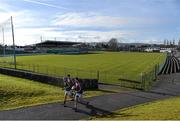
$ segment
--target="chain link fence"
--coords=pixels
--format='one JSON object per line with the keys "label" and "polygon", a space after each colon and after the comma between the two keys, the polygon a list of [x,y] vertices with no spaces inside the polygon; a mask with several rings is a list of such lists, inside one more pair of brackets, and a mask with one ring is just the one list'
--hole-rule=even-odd
{"label": "chain link fence", "polygon": [[160,64],[156,64],[156,63],[151,66],[151,68],[145,69],[147,70],[138,74],[134,74],[138,72],[132,72],[116,74],[117,75],[110,73],[112,72],[105,71],[107,72],[99,72],[99,82],[113,84],[119,85],[123,87],[125,87],[139,89],[147,91],[150,89],[157,78],[158,75],[162,69],[165,63],[166,59]]}
{"label": "chain link fence", "polygon": [[[70,74],[72,78],[73,77],[77,77],[85,79],[97,79],[98,77],[97,72],[93,71],[89,71],[85,70],[77,69],[62,67],[56,67],[45,65],[31,64],[17,63],[16,65],[16,69],[27,71],[35,73],[44,74],[50,76],[56,77],[60,77],[67,76],[67,74]],[[14,64],[9,62],[10,63],[4,62],[0,62],[0,67],[6,68],[10,68],[14,69]]]}
{"label": "chain link fence", "polygon": [[[137,89],[148,90],[150,89],[154,81],[157,77],[159,73],[163,67],[165,62],[165,61],[160,64],[155,64],[145,72],[142,72],[138,74],[133,74],[134,72],[115,74],[114,74],[109,71],[90,71],[78,69],[69,68],[65,67],[56,67],[45,65],[29,64],[21,63],[17,63],[16,67],[18,68],[16,69],[28,71],[36,73],[48,75],[48,76],[59,77],[65,76],[68,74],[69,74],[73,77],[77,77],[85,79],[97,79],[102,83],[116,84],[124,87],[135,88]],[[10,62],[2,62],[4,61],[0,62],[0,67],[11,68],[15,69],[14,68],[14,63]]]}

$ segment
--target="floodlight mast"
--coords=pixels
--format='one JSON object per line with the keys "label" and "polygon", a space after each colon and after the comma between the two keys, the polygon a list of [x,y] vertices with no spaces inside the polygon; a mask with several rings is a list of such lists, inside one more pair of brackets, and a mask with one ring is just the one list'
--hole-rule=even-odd
{"label": "floodlight mast", "polygon": [[4,33],[4,29],[2,25],[2,30],[3,42],[3,55],[5,58],[5,40]]}
{"label": "floodlight mast", "polygon": [[16,50],[15,45],[14,32],[13,19],[11,15],[11,23],[12,33],[13,45],[13,49],[14,53],[13,51],[14,57],[14,67],[16,70],[16,55],[15,48]]}

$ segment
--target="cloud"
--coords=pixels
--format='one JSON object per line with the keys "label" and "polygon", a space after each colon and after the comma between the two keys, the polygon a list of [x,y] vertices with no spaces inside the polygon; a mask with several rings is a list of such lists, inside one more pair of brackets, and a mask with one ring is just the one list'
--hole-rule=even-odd
{"label": "cloud", "polygon": [[[14,29],[15,35],[15,40],[16,44],[20,45],[24,45],[25,44],[24,41],[26,41],[26,43],[31,43],[35,41],[33,40],[37,40],[37,36],[43,31],[37,28],[33,29],[33,30],[28,27],[32,27],[38,25],[38,26],[42,25],[43,22],[42,21],[39,17],[37,22],[37,18],[35,14],[28,10],[22,9],[24,10],[15,10],[17,11],[13,10],[16,9],[15,7],[5,3],[4,4],[1,0],[0,3],[0,42],[2,45],[2,28],[4,29],[5,37],[5,44],[10,45],[12,45],[12,33],[10,20],[10,16],[13,16]],[[31,33],[33,34],[30,34]]]}
{"label": "cloud", "polygon": [[[173,23],[172,19],[167,19],[159,17],[153,17],[143,16],[139,17],[135,16],[129,16],[129,17],[121,15],[102,13],[98,11],[96,13],[84,11],[80,12],[65,12],[61,6],[58,7],[56,4],[50,4],[33,0],[23,0],[26,2],[21,2],[21,4],[17,6],[12,4],[7,4],[0,1],[0,23],[4,21],[13,16],[15,31],[15,38],[16,44],[20,45],[29,44],[33,44],[40,41],[40,36],[43,36],[44,39],[54,39],[55,37],[60,41],[84,41],[89,42],[94,41],[99,42],[103,41],[107,41],[112,38],[116,38],[125,42],[144,42],[155,42],[159,40],[157,39],[170,36],[167,33],[173,33],[169,29],[165,29],[169,23]],[[23,4],[25,7],[28,3],[36,4],[37,6],[32,9],[31,8],[23,8]],[[44,8],[42,12],[42,6],[48,6],[46,7],[56,8],[56,9],[46,10]],[[55,13],[57,8],[62,10],[61,13]],[[2,40],[1,38],[2,36],[0,34],[0,41]],[[9,41],[10,44],[13,41]],[[87,11],[92,11],[91,9]],[[165,35],[165,30],[167,31]]]}
{"label": "cloud", "polygon": [[71,13],[61,14],[57,14],[54,19],[51,23],[54,25],[63,26],[81,27],[93,27],[91,26],[98,27],[115,27],[120,26],[120,27],[124,26],[135,25],[140,24],[138,25],[152,24],[167,23],[172,21],[170,20],[163,20],[154,18],[154,19],[147,18],[143,18],[127,17],[121,17],[113,16],[103,15],[95,13],[86,13],[80,12],[82,13]]}
{"label": "cloud", "polygon": [[[30,10],[26,9],[18,9],[15,7],[4,3],[3,4],[1,0],[0,3],[0,41],[1,45],[2,43],[2,27],[4,28],[5,34],[5,44],[10,45],[12,45],[12,37],[10,20],[10,16],[14,17],[13,18],[14,27],[15,39],[15,43],[18,45],[32,44],[39,40],[40,36],[43,35],[43,32],[49,30],[52,28],[44,27],[48,20],[41,18],[35,13]],[[15,12],[14,9],[17,9]],[[49,36],[51,36],[50,34]]]}
{"label": "cloud", "polygon": [[[14,12],[10,11],[9,14],[13,15],[13,17],[15,28],[15,36],[16,44],[20,45],[31,44],[35,43],[40,42],[40,36],[43,36],[44,39],[54,39],[55,37],[60,41],[108,41],[111,37],[121,38],[125,36],[125,34],[124,32],[116,31],[107,31],[109,32],[95,31],[85,30],[81,31],[77,30],[73,30],[61,31],[57,25],[55,25],[52,23],[47,26],[46,20],[38,18],[35,14],[30,11],[26,10],[22,10],[24,11],[18,11]],[[13,41],[9,40],[9,44],[11,44],[11,42]],[[42,25],[45,23],[46,23],[46,25]],[[98,18],[101,19],[101,18],[102,17]],[[85,21],[88,22],[88,21],[89,20]],[[99,24],[98,22],[97,26]],[[99,22],[101,21],[100,19]]]}
{"label": "cloud", "polygon": [[35,21],[37,21],[35,16],[33,15],[36,14],[31,12],[31,11],[23,9],[24,10],[14,10],[17,9],[17,8],[8,4],[4,3],[1,0],[0,2],[0,23],[5,23],[12,15],[14,22],[15,26],[17,27],[27,25],[31,23],[36,24],[34,23],[38,23]]}
{"label": "cloud", "polygon": [[31,3],[45,6],[54,8],[59,9],[60,9],[71,10],[69,9],[64,7],[57,5],[59,6],[51,4],[37,1],[33,0],[23,0],[23,1]]}
{"label": "cloud", "polygon": [[[12,14],[13,11],[9,10],[14,8],[12,7],[11,6],[7,4],[2,2],[1,0],[0,2],[0,24],[9,19]],[[15,15],[15,12],[14,13]]]}
{"label": "cloud", "polygon": [[0,1],[0,11],[4,12],[8,12],[10,8],[13,9],[11,8],[13,7],[8,4],[2,1]]}
{"label": "cloud", "polygon": [[[55,25],[58,24],[53,22],[54,20],[51,21],[48,27],[44,26],[42,26],[45,21],[40,19],[41,18],[36,18],[36,15],[27,10],[23,11],[12,12],[10,13],[14,15],[15,31],[15,40],[17,45],[22,45],[33,44],[39,42],[40,42],[40,36],[41,36],[45,39],[54,39],[55,37],[60,41],[78,41],[85,42],[83,41],[90,42],[97,42],[108,41],[112,38],[116,38],[125,42],[129,42],[127,40],[132,37],[141,36],[142,32],[140,33],[137,31],[128,31],[116,30],[103,31],[99,30],[95,31],[89,30],[88,28],[85,30],[78,30],[74,29],[74,30],[69,29],[66,31],[59,30],[59,25]],[[98,15],[90,14],[82,14],[74,13],[73,15],[69,13],[70,17],[67,17],[67,14],[60,16],[62,20],[61,22],[61,26],[89,26],[110,27],[115,27],[121,24],[128,24],[125,18],[124,20],[119,17],[114,17]],[[10,45],[12,41],[9,41]],[[77,24],[80,22],[82,24]],[[77,16],[78,14],[79,18]],[[70,20],[73,19],[72,21]]]}
{"label": "cloud", "polygon": [[127,33],[119,31],[104,32],[96,31],[56,31],[52,30],[55,28],[38,28],[40,29],[34,28],[23,28],[21,29],[17,29],[16,32],[16,40],[18,40],[16,43],[20,45],[28,44],[32,44],[35,43],[40,42],[40,36],[42,36],[44,41],[45,40],[49,39],[51,40],[55,38],[59,41],[79,41],[84,42],[84,41],[88,42],[92,41],[93,42],[97,42],[108,41],[109,39],[114,37],[120,39],[124,38],[127,34]]}
{"label": "cloud", "polygon": [[68,14],[58,15],[57,15],[54,21],[51,22],[55,25],[64,26],[118,26],[126,23],[126,21],[120,18],[116,17],[105,16],[89,14],[85,13],[66,13]]}

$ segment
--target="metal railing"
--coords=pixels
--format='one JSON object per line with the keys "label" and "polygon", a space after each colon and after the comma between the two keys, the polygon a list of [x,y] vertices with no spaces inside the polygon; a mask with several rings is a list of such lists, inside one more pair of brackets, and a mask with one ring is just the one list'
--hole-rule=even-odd
{"label": "metal railing", "polygon": [[[122,86],[125,87],[135,88],[144,90],[148,90],[150,89],[152,85],[154,80],[156,80],[157,77],[163,66],[165,62],[164,60],[161,64],[155,64],[145,71],[138,74],[129,74],[132,72],[126,73],[114,74],[109,71],[99,71],[91,70],[93,71],[78,69],[74,68],[60,67],[55,67],[46,65],[30,64],[21,63],[17,63],[16,68],[20,70],[28,71],[36,73],[43,74],[55,77],[60,77],[65,76],[69,73],[72,77],[76,77],[90,79],[97,79],[100,81],[98,82],[106,83],[117,84]],[[11,68],[15,69],[14,68],[14,63],[8,62],[2,62],[4,61],[0,62],[0,67]]]}
{"label": "metal railing", "polygon": [[[21,70],[27,71],[35,73],[44,74],[49,76],[58,77],[67,76],[67,74],[69,74],[73,77],[76,77],[90,79],[97,79],[98,77],[97,72],[95,71],[89,71],[85,70],[77,69],[62,67],[56,67],[45,65],[31,64],[17,63],[16,65],[16,69]],[[14,65],[13,63],[1,62],[0,63],[0,67],[9,68],[10,68],[14,69]]]}

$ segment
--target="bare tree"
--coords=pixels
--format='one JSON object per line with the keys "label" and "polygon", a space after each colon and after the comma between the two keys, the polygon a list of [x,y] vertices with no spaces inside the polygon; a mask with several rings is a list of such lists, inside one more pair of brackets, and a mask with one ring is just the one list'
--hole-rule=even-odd
{"label": "bare tree", "polygon": [[117,51],[118,49],[118,42],[116,38],[113,38],[109,40],[108,44],[110,49],[114,51]]}

